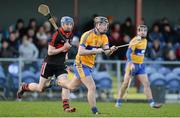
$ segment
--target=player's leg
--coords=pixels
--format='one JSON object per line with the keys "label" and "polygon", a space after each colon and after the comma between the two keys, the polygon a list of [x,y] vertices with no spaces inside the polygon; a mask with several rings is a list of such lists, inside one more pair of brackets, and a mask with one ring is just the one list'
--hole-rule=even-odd
{"label": "player's leg", "polygon": [[161,106],[161,104],[156,104],[153,99],[152,94],[150,87],[149,81],[147,75],[145,71],[145,64],[140,64],[138,67],[137,76],[141,83],[143,84],[144,88],[144,92],[147,97],[148,101],[149,101],[149,105],[154,108],[160,108]]}
{"label": "player's leg", "polygon": [[96,105],[96,98],[95,96],[96,92],[96,88],[95,83],[91,75],[92,75],[92,69],[84,65],[80,64],[76,65],[74,65],[74,71],[77,78],[81,80],[82,83],[86,86],[88,90],[87,97],[89,104],[91,107],[91,109],[94,114],[98,114],[99,113],[97,108]]}
{"label": "player's leg", "polygon": [[78,79],[77,78],[75,75],[73,78],[69,79],[64,79],[67,77],[59,76],[57,80],[56,81],[57,85],[63,88],[68,89],[71,91],[75,90],[76,89],[81,85],[81,81]]}
{"label": "player's leg", "polygon": [[40,77],[39,83],[32,83],[26,84],[28,83],[23,83],[20,87],[17,93],[17,98],[20,98],[18,99],[22,98],[22,97],[24,93],[24,92],[28,91],[37,92],[42,92],[47,83],[49,83],[50,79],[47,79],[41,76]]}
{"label": "player's leg", "polygon": [[136,66],[135,66],[132,71],[132,67],[130,67],[131,65],[126,64],[125,75],[124,76],[124,80],[121,86],[119,92],[118,90],[118,95],[116,103],[116,105],[114,106],[119,107],[121,106],[123,97],[127,89],[129,82],[131,78],[131,74],[135,74]]}
{"label": "player's leg", "polygon": [[149,83],[148,79],[147,74],[141,74],[137,75],[138,78],[143,85],[144,87],[144,92],[148,100],[152,99],[152,95]]}
{"label": "player's leg", "polygon": [[[65,112],[74,112],[77,110],[75,108],[71,108],[69,104],[69,100],[70,90],[66,88],[62,88],[62,96],[63,108]],[[66,82],[70,82],[70,80],[68,78],[67,74],[62,74],[57,77],[57,82],[59,86],[61,82],[61,86],[63,84],[69,84]]]}
{"label": "player's leg", "polygon": [[93,76],[88,76],[84,78],[81,78],[82,83],[86,86],[88,90],[87,97],[89,104],[93,113],[96,114],[98,113],[98,110],[96,106],[96,86],[94,81],[92,77]]}
{"label": "player's leg", "polygon": [[71,79],[65,79],[63,78],[68,78],[66,74],[66,76],[62,75],[58,77],[57,82],[58,85],[64,88],[66,88],[72,91],[76,89],[81,83],[78,72],[77,73],[77,69],[75,65],[74,66],[75,76]]}
{"label": "player's leg", "polygon": [[63,108],[65,112],[75,112],[76,110],[76,108],[72,107],[70,107],[69,98],[70,100],[69,96],[70,94],[70,90],[65,88],[62,88],[62,98]]}
{"label": "player's leg", "polygon": [[17,97],[20,98],[22,98],[23,93],[27,91],[40,92],[42,92],[46,86],[50,83],[50,79],[49,79],[53,74],[53,73],[50,66],[48,65],[46,65],[48,64],[44,62],[42,65],[41,71],[41,75],[40,78],[39,83],[32,83],[26,84],[28,83],[23,83],[20,87],[17,93]]}
{"label": "player's leg", "polygon": [[[57,66],[53,67],[57,69],[55,69],[55,74],[57,78],[57,82],[63,83],[67,83],[69,81],[68,77],[68,73],[67,73],[65,65],[60,65],[62,66]],[[71,108],[69,104],[69,102],[70,90],[66,88],[62,88],[62,95],[61,93],[62,98],[63,108],[65,112],[75,112],[76,108]]]}
{"label": "player's leg", "polygon": [[122,84],[118,93],[118,97],[116,103],[115,107],[116,105],[116,107],[120,107],[122,103],[122,100],[128,86],[129,80],[130,80],[130,76],[128,72],[126,72],[124,76],[124,80]]}
{"label": "player's leg", "polygon": [[160,108],[161,106],[161,104],[156,104],[153,99],[151,90],[147,75],[148,74],[140,74],[138,75],[137,75],[141,83],[143,84],[144,88],[144,92],[148,100],[150,106],[154,108]]}

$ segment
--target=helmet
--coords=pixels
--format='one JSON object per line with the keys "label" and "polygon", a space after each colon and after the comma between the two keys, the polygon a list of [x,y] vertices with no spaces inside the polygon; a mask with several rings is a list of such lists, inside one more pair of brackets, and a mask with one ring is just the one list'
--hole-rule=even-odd
{"label": "helmet", "polygon": [[102,16],[97,16],[99,17],[95,17],[94,21],[95,25],[97,23],[109,23],[107,18]]}
{"label": "helmet", "polygon": [[146,31],[148,30],[147,26],[145,25],[139,25],[137,28],[137,30],[141,31],[140,30],[142,29]]}
{"label": "helmet", "polygon": [[61,18],[61,26],[65,23],[70,23],[74,24],[74,22],[72,18],[68,16],[65,16]]}

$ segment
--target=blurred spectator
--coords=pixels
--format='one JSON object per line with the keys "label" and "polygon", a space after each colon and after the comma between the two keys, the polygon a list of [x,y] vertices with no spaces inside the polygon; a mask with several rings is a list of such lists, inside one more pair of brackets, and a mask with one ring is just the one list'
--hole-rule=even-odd
{"label": "blurred spectator", "polygon": [[180,46],[178,49],[177,47],[176,54],[177,60],[179,60],[180,62]]}
{"label": "blurred spectator", "polygon": [[164,17],[159,21],[158,21],[160,25],[160,30],[163,31],[165,26],[168,25],[170,25],[170,23],[168,19],[169,18]]}
{"label": "blurred spectator", "polygon": [[28,29],[33,29],[36,33],[37,28],[38,28],[36,19],[32,18],[29,20]]}
{"label": "blurred spectator", "polygon": [[50,35],[52,35],[51,32],[47,32],[46,34],[48,38],[48,42],[50,40],[52,36]]}
{"label": "blurred spectator", "polygon": [[23,41],[19,48],[19,51],[20,57],[28,59],[36,59],[38,56],[39,52],[35,45],[29,40],[31,39],[28,39],[27,35],[24,35],[23,37]]}
{"label": "blurred spectator", "polygon": [[172,50],[176,50],[173,48],[173,45],[171,41],[167,42],[163,48],[163,58],[165,58],[165,56],[168,52],[168,51],[172,49]]}
{"label": "blurred spectator", "polygon": [[114,22],[110,25],[110,32],[117,32],[121,33],[121,26],[120,22],[116,21]]}
{"label": "blurred spectator", "polygon": [[111,27],[110,30],[110,35],[109,40],[110,46],[115,45],[119,45],[121,42],[122,37],[121,32],[121,27],[119,22],[114,22]]}
{"label": "blurred spectator", "polygon": [[161,24],[161,26],[168,25],[170,24],[169,19],[167,17],[163,17],[160,22]]}
{"label": "blurred spectator", "polygon": [[[110,30],[109,43],[110,47],[114,45],[116,46],[121,45],[122,41],[121,42],[122,38],[121,31],[121,27],[119,22],[116,22],[112,23],[112,24],[110,28]],[[110,57],[110,59],[119,59],[118,56],[119,58],[118,52],[120,51],[115,51]]]}
{"label": "blurred spectator", "polygon": [[165,55],[165,61],[176,61],[176,57],[175,53],[173,49],[170,49],[170,51],[169,49]]}
{"label": "blurred spectator", "polygon": [[10,33],[14,32],[15,30],[13,25],[11,25],[9,26],[7,31],[5,31],[7,30],[3,31],[3,36],[1,36],[5,39],[8,39],[10,35]]}
{"label": "blurred spectator", "polygon": [[39,33],[37,34],[38,42],[39,54],[39,58],[43,58],[47,55],[48,47],[48,36],[44,33]]}
{"label": "blurred spectator", "polygon": [[[12,25],[9,26],[7,31],[6,32],[3,28],[0,32],[0,40],[2,39],[6,39],[6,41],[1,41],[0,47],[1,51],[0,52],[3,58],[4,57],[17,57],[18,55],[17,49],[20,49],[20,45],[22,42],[21,49],[23,45],[26,49],[28,47],[32,47],[28,45],[34,45],[34,43],[39,50],[39,57],[42,58],[47,54],[47,40],[51,39],[53,29],[52,28],[51,24],[47,21],[45,21],[43,25],[40,25],[40,27],[38,27],[36,19],[30,19],[27,28],[26,27],[24,23],[23,19],[18,19],[15,25],[16,26]],[[177,25],[175,25],[174,29],[172,28],[170,23],[168,19],[165,17],[160,21],[158,21],[154,23],[152,27],[148,36],[149,39],[147,53],[146,52],[147,56],[148,57],[154,60],[161,58],[165,59],[166,60],[175,60],[172,58],[176,57],[175,61],[176,60],[180,60],[180,46],[179,48],[180,40],[180,18],[178,21]],[[129,43],[130,39],[135,35],[135,28],[131,19],[132,18],[127,18],[122,25],[118,22],[113,22],[113,16],[109,16],[107,17],[110,23],[110,29],[108,33],[109,41],[110,46],[115,45],[117,46]],[[126,59],[126,55],[127,47],[125,47],[120,49],[113,53],[110,57],[110,59],[124,60]],[[72,42],[72,47],[69,51],[69,57],[70,59],[74,59],[78,49],[79,39],[78,37],[74,37],[73,41],[75,41],[76,42]],[[94,18],[98,15],[94,14],[90,20],[86,23],[83,28],[83,32],[87,31],[87,30],[92,28],[94,25]],[[26,46],[25,45],[24,41],[22,41],[22,36],[25,36],[23,35],[27,35],[28,41],[25,42],[28,42]],[[75,29],[78,33],[79,38],[81,35],[81,31],[79,34],[78,29]],[[101,57],[105,55],[100,55],[101,59],[109,58],[105,56],[103,58]],[[144,18],[143,20],[142,18],[141,24],[145,24]],[[59,23],[56,17],[54,17],[57,23],[59,24]],[[172,55],[171,59],[168,55]]]}
{"label": "blurred spectator", "polygon": [[153,42],[152,47],[147,49],[147,53],[148,57],[152,59],[153,60],[159,59],[162,58],[163,52],[160,45],[160,40],[158,39],[154,39]]}
{"label": "blurred spectator", "polygon": [[171,25],[167,24],[165,26],[164,24],[163,32],[164,38],[166,43],[170,41],[170,42],[174,43],[173,44],[177,42],[177,39],[175,34],[173,30],[170,26]]}
{"label": "blurred spectator", "polygon": [[28,29],[27,31],[27,35],[30,41],[36,45],[37,47],[38,43],[38,40],[36,38],[35,31],[32,29]]}
{"label": "blurred spectator", "polygon": [[[126,52],[128,48],[128,46],[122,48],[119,48],[118,53],[119,51],[119,59],[122,60],[126,60]],[[126,35],[123,36],[122,45],[127,44],[129,43],[131,39],[130,36]]]}
{"label": "blurred spectator", "polygon": [[68,59],[75,59],[76,55],[78,51],[79,43],[79,37],[75,36],[74,36],[72,40],[72,46],[69,50],[68,55]]}
{"label": "blurred spectator", "polygon": [[160,30],[159,24],[158,23],[154,23],[156,24],[153,24],[152,29],[152,31],[150,31],[149,36],[150,41],[153,42],[153,40],[158,39],[162,42],[164,42],[164,37]]}
{"label": "blurred spectator", "polygon": [[128,17],[122,25],[121,27],[121,31],[124,36],[125,34],[131,37],[132,39],[135,35],[135,28],[132,22],[131,18]]}
{"label": "blurred spectator", "polygon": [[9,41],[9,45],[12,49],[13,47],[13,50],[18,50],[19,46],[19,42],[20,43],[17,37],[16,38],[16,33],[15,32],[11,32],[8,40]]}
{"label": "blurred spectator", "polygon": [[44,27],[42,26],[40,26],[38,30],[36,36],[37,41],[38,39],[38,46],[37,46],[39,50],[39,58],[44,58],[47,54],[48,45],[48,41],[51,37],[51,33],[50,32],[46,33],[45,32]]}
{"label": "blurred spectator", "polygon": [[[2,40],[3,35],[1,27],[0,28],[0,43]],[[0,49],[1,47],[1,42],[0,44]]]}
{"label": "blurred spectator", "polygon": [[180,19],[179,19],[177,24],[176,24],[174,29],[177,35],[177,40],[179,44],[180,42]]}
{"label": "blurred spectator", "polygon": [[51,23],[50,25],[49,21],[45,21],[44,24],[43,23],[45,33],[50,32],[51,32]]}
{"label": "blurred spectator", "polygon": [[24,24],[24,21],[22,19],[18,19],[16,23],[16,27],[15,27],[18,32],[19,30],[19,37],[22,38],[22,37],[26,32]]}
{"label": "blurred spectator", "polygon": [[43,26],[40,26],[36,34],[36,38],[39,39],[39,35],[40,36],[43,34],[45,34],[45,31]]}
{"label": "blurred spectator", "polygon": [[3,58],[10,58],[17,57],[18,53],[18,52],[11,47],[9,45],[8,41],[4,39],[3,41],[2,39],[2,46],[0,52],[0,57]]}
{"label": "blurred spectator", "polygon": [[29,38],[33,38],[34,40],[35,36],[35,31],[34,30],[30,28],[30,29],[27,30],[27,34]]}

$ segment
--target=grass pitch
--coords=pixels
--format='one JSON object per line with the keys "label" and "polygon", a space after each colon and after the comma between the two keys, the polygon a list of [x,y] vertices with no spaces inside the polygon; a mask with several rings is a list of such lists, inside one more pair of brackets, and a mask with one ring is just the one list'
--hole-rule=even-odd
{"label": "grass pitch", "polygon": [[119,109],[114,107],[114,103],[110,102],[99,102],[97,103],[99,110],[102,113],[99,115],[93,115],[90,110],[89,106],[87,102],[71,102],[71,105],[76,107],[77,108],[77,112],[73,113],[67,113],[63,112],[62,105],[59,101],[54,102],[44,101],[39,102],[35,101],[27,102],[16,102],[18,101],[10,102],[5,102],[1,101],[0,104],[0,115],[1,117],[5,116],[22,117],[24,116],[29,117],[35,117],[33,116],[40,117],[92,117],[96,116],[101,117],[155,117],[153,116],[160,117],[180,117],[180,104],[167,104],[163,105],[163,107],[159,109],[154,109],[150,108],[148,104],[144,103],[124,103],[122,107],[122,108]]}

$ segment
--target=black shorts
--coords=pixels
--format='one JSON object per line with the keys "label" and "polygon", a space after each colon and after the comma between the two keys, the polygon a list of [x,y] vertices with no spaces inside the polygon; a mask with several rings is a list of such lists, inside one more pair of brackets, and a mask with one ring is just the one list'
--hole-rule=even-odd
{"label": "black shorts", "polygon": [[65,65],[60,65],[48,64],[47,62],[43,62],[41,70],[41,76],[47,79],[49,78],[47,77],[50,77],[54,75],[57,77],[62,74],[67,74],[66,67]]}

